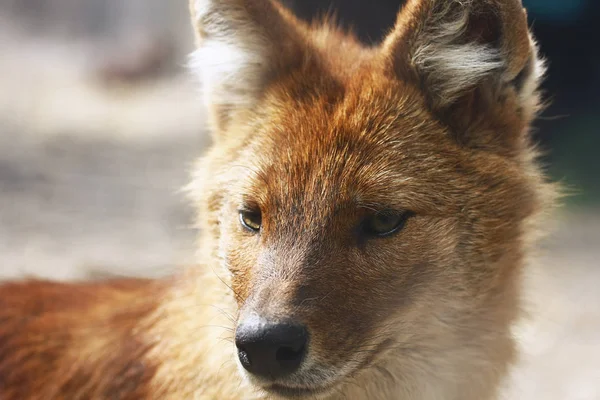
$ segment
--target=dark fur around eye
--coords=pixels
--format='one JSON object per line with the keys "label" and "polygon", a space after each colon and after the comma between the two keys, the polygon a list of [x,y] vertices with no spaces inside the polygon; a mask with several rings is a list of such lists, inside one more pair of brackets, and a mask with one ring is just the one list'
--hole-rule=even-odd
{"label": "dark fur around eye", "polygon": [[361,225],[361,234],[368,237],[386,237],[394,234],[402,230],[406,222],[412,215],[414,214],[408,211],[398,211],[386,210],[370,215],[364,219]]}

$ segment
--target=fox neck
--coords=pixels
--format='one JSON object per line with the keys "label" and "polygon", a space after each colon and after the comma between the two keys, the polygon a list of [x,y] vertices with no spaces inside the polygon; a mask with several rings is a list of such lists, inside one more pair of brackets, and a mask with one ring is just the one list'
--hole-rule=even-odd
{"label": "fox neck", "polygon": [[[412,328],[413,332],[408,333],[398,330],[393,349],[372,366],[356,377],[351,384],[345,386],[342,398],[375,398],[413,400],[493,400],[499,397],[510,368],[517,358],[517,348],[513,333],[514,326],[522,318],[519,291],[521,279],[521,268],[512,268],[511,272],[500,278],[503,282],[494,294],[481,297],[478,305],[470,312],[457,309],[453,316],[448,307],[454,299],[438,299],[437,308],[415,311],[425,316],[420,325]],[[510,260],[511,266],[516,260]]]}
{"label": "fox neck", "polygon": [[499,337],[491,337],[460,346],[459,339],[451,352],[441,346],[439,350],[430,349],[414,355],[405,350],[390,353],[385,360],[367,370],[350,384],[345,386],[339,398],[372,398],[414,400],[489,400],[496,399],[504,377],[515,355],[515,347],[513,339],[508,335],[498,335]]}

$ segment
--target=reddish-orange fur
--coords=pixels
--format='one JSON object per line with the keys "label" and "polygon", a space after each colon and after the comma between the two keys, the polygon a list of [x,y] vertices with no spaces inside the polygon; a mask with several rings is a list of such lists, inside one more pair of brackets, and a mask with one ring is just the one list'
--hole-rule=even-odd
{"label": "reddish-orange fur", "polygon": [[158,287],[157,283],[140,279],[97,283],[70,284],[35,282],[2,285],[0,301],[0,394],[2,399],[55,399],[122,398],[133,399],[146,397],[147,384],[153,373],[153,366],[145,364],[139,359],[147,350],[148,343],[144,343],[134,329],[140,318],[156,309],[157,297],[149,295]]}
{"label": "reddish-orange fur", "polygon": [[[535,47],[528,33],[525,15],[518,0],[412,0],[400,14],[395,28],[381,46],[369,49],[329,25],[308,27],[268,0],[191,0],[191,10],[200,50],[197,59],[203,78],[216,143],[201,161],[189,189],[204,233],[199,243],[202,264],[166,282],[137,280],[86,284],[23,283],[0,286],[0,398],[246,399],[276,397],[265,383],[239,372],[232,341],[236,321],[251,312],[276,318],[295,318],[307,325],[311,333],[309,369],[283,385],[310,390],[319,398],[434,400],[487,400],[497,398],[499,385],[516,356],[510,328],[519,316],[520,277],[537,234],[537,221],[553,200],[554,188],[543,181],[527,133],[538,106],[536,86],[540,71]],[[355,227],[366,216],[384,209],[410,210],[413,216],[397,236],[358,241]],[[262,230],[255,236],[239,226],[238,210],[245,207],[261,211]]]}

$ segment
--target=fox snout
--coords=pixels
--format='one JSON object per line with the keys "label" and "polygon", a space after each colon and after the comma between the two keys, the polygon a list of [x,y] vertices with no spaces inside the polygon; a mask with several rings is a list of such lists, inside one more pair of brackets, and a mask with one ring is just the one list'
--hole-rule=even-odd
{"label": "fox snout", "polygon": [[263,317],[253,313],[239,322],[236,330],[235,341],[239,362],[246,371],[264,380],[272,381],[287,377],[300,369],[308,350],[309,334],[306,326],[294,320],[279,321]]}
{"label": "fox snout", "polygon": [[290,279],[259,279],[262,283],[257,283],[249,289],[250,295],[240,303],[241,310],[238,317],[235,333],[235,344],[239,364],[253,377],[265,384],[285,380],[291,377],[302,368],[308,358],[310,330],[306,312],[301,312],[297,306],[299,296],[303,295],[296,289],[296,285],[304,281],[299,276],[296,280]]}

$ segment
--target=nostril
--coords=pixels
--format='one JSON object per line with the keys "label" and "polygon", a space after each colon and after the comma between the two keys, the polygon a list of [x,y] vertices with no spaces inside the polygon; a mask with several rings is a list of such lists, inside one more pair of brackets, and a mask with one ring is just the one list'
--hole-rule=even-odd
{"label": "nostril", "polygon": [[238,355],[240,362],[245,369],[249,369],[252,365],[247,351],[242,348],[238,348]]}

